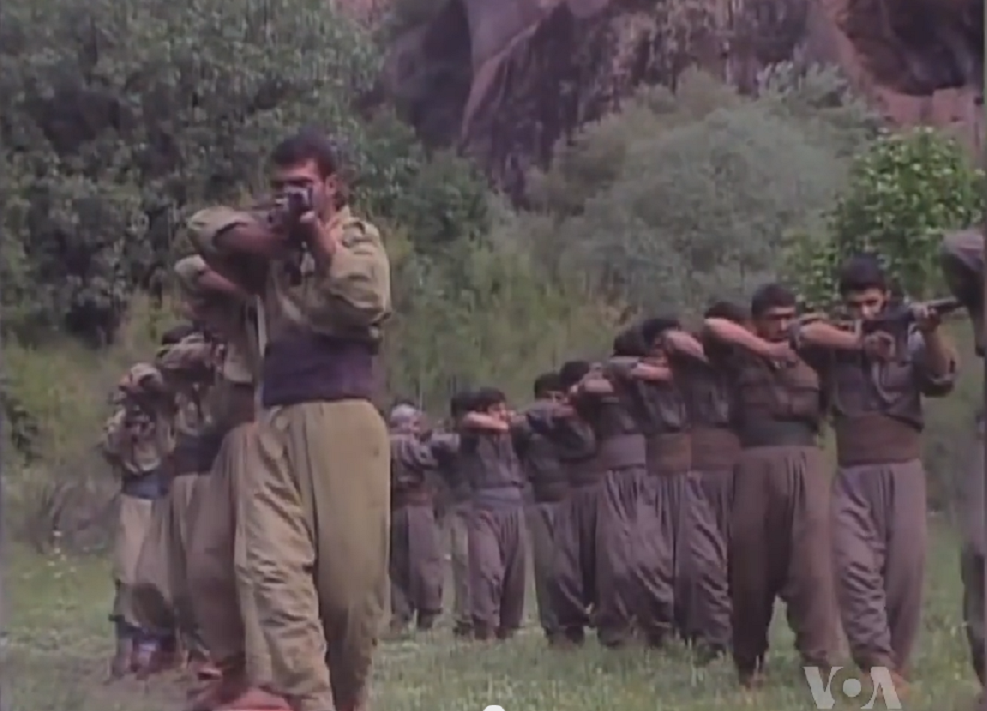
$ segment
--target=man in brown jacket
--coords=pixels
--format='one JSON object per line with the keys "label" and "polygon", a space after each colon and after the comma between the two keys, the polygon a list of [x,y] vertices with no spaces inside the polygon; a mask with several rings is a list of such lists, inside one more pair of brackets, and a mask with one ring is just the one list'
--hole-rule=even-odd
{"label": "man in brown jacket", "polygon": [[166,498],[169,482],[163,470],[167,444],[166,433],[158,430],[160,423],[156,413],[140,403],[141,394],[135,391],[139,372],[132,369],[123,377],[117,399],[119,405],[104,426],[102,447],[107,460],[121,478],[121,491],[118,522],[114,543],[113,571],[115,594],[111,620],[115,626],[116,650],[111,666],[111,677],[120,679],[139,665],[139,651],[142,645],[150,651],[156,649],[159,641],[141,627],[135,607],[134,589],[139,556],[152,519],[153,502]]}
{"label": "man in brown jacket", "polygon": [[267,335],[261,378],[261,414],[257,425],[258,461],[243,511],[247,569],[271,660],[270,691],[286,700],[295,711],[362,711],[367,705],[373,656],[387,604],[390,512],[390,451],[387,426],[372,403],[376,384],[375,361],[383,326],[391,311],[389,262],[378,229],[351,213],[339,174],[341,166],[331,141],[307,130],[282,141],[272,152],[271,186],[280,207],[267,222],[246,211],[216,208],[192,218],[198,249],[207,260],[233,253],[261,259],[264,278],[244,286],[263,300]]}
{"label": "man in brown jacket", "polygon": [[[833,487],[833,552],[841,617],[854,661],[866,674],[874,667],[889,668],[899,687],[920,627],[927,541],[926,520],[926,481],[921,459],[921,432],[924,424],[922,397],[942,397],[951,391],[956,377],[956,357],[939,330],[939,314],[920,305],[898,313],[912,318],[902,323],[889,323],[893,331],[877,330],[868,339],[883,339],[887,353],[876,353],[862,339],[860,350],[832,352],[830,404],[833,413],[839,467]],[[840,294],[853,319],[872,322],[896,307],[891,304],[887,279],[876,257],[861,254],[842,264],[838,277]]]}
{"label": "man in brown jacket", "polygon": [[532,495],[532,501],[528,504],[527,521],[533,557],[532,563],[539,620],[548,641],[553,644],[559,642],[560,630],[549,586],[554,571],[559,537],[557,525],[558,512],[568,493],[568,483],[566,473],[559,459],[556,445],[546,434],[532,426],[531,419],[537,417],[544,411],[553,412],[562,393],[558,376],[555,372],[538,376],[534,384],[535,403],[530,406],[526,414],[514,419],[512,430],[514,444]]}
{"label": "man in brown jacket", "polygon": [[221,678],[203,689],[190,706],[190,711],[223,707],[285,708],[284,704],[258,689],[270,676],[270,665],[253,598],[248,591],[246,577],[242,573],[246,555],[241,513],[255,461],[255,421],[262,332],[255,303],[244,290],[210,267],[198,254],[180,260],[175,267],[182,298],[190,312],[221,336],[223,344],[213,395],[212,411],[214,434],[221,442],[210,474],[201,481],[189,524],[189,547],[186,569],[190,600],[205,644]]}
{"label": "man in brown jacket", "polygon": [[757,289],[751,301],[752,330],[727,318],[706,318],[707,335],[719,343],[729,344],[744,352],[732,375],[736,386],[736,419],[742,450],[736,466],[730,550],[734,661],[742,684],[752,688],[760,683],[775,597],[783,595],[803,665],[827,668],[833,663],[837,625],[830,550],[829,478],[817,439],[826,407],[824,396],[829,347],[859,348],[856,337],[821,322],[804,331],[798,327],[795,295],[781,284],[768,284]]}
{"label": "man in brown jacket", "polygon": [[430,630],[441,613],[444,570],[438,526],[435,519],[433,493],[428,474],[438,467],[430,446],[420,439],[421,412],[409,405],[398,405],[390,412],[391,444],[391,533],[390,562],[391,596],[391,633],[401,633],[414,621],[421,630]]}

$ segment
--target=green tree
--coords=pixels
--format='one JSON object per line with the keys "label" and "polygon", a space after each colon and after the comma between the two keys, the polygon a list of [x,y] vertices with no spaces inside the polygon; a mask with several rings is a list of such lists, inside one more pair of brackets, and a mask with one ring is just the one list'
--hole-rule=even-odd
{"label": "green tree", "polygon": [[890,273],[904,292],[918,298],[929,297],[942,285],[937,255],[942,233],[946,230],[967,227],[982,219],[986,184],[983,172],[973,167],[966,152],[953,138],[932,129],[923,128],[906,133],[886,133],[854,162],[848,184],[824,223],[824,228],[811,235],[793,235],[789,247],[787,271],[796,278],[807,301],[815,307],[825,308],[837,301],[835,275],[839,265],[848,255],[864,252],[877,253],[883,258]]}
{"label": "green tree", "polygon": [[[265,155],[279,137],[306,124],[323,128],[338,137],[359,204],[377,216],[416,214],[415,239],[425,243],[483,229],[485,216],[477,196],[483,186],[464,164],[448,157],[434,170],[410,131],[385,113],[367,125],[354,108],[377,80],[380,51],[369,34],[331,3],[320,0],[192,0],[178,4],[154,0],[10,0],[0,10],[0,139],[5,177],[0,203],[4,233],[2,267],[5,326],[23,336],[58,325],[98,342],[111,340],[134,290],[162,291],[177,228],[189,212],[205,203],[238,199],[261,186]],[[441,189],[423,183],[423,172],[448,187]],[[23,306],[24,284],[32,288],[31,306]]]}
{"label": "green tree", "polygon": [[817,214],[829,209],[845,182],[849,169],[848,146],[867,142],[871,116],[848,97],[829,88],[840,85],[826,72],[816,72],[790,80],[786,89],[777,82],[757,100],[746,99],[699,73],[687,78],[675,95],[654,91],[640,95],[630,109],[592,128],[562,155],[565,160],[538,182],[541,210],[554,218],[553,230],[534,222],[548,244],[538,247],[542,261],[558,274],[581,274],[598,294],[644,309],[699,310],[713,298],[744,297],[756,283],[777,276],[777,255],[789,230],[811,224]]}

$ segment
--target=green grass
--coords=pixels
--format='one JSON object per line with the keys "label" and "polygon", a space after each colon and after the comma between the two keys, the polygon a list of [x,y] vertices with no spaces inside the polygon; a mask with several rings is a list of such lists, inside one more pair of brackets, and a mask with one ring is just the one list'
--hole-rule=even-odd
{"label": "green grass", "polygon": [[[702,673],[692,668],[684,648],[673,648],[657,654],[635,649],[607,653],[592,642],[579,651],[555,652],[547,650],[529,609],[529,622],[519,637],[507,643],[476,644],[455,641],[447,628],[382,644],[373,695],[375,711],[480,711],[493,704],[510,711],[670,711],[738,707],[783,711],[815,708],[792,650],[792,640],[780,614],[776,614],[768,686],[754,696],[738,692],[729,663],[716,663]],[[5,574],[11,600],[7,647],[3,667],[8,707],[11,711],[149,711],[180,709],[184,695],[180,678],[167,676],[145,684],[130,680],[109,685],[103,682],[110,652],[108,564],[98,559],[39,558],[16,550]],[[950,533],[938,532],[930,550],[925,630],[914,666],[912,690],[903,707],[911,711],[946,711],[970,708],[978,690],[969,664],[960,614],[960,591],[956,542]],[[837,708],[860,708],[839,702]]]}

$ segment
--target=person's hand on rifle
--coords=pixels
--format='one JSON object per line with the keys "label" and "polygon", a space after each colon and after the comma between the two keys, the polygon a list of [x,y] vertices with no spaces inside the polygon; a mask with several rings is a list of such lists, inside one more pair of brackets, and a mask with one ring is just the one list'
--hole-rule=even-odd
{"label": "person's hand on rifle", "polygon": [[923,333],[930,333],[938,329],[942,321],[942,314],[934,307],[927,304],[918,303],[912,306],[912,312],[917,329]]}
{"label": "person's hand on rifle", "polygon": [[866,335],[863,339],[862,344],[864,352],[871,358],[877,361],[889,361],[895,357],[896,342],[892,335],[883,331],[877,331]]}

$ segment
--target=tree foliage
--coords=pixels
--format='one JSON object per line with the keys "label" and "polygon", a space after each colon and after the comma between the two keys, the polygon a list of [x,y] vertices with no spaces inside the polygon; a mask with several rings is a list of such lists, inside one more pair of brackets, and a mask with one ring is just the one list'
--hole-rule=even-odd
{"label": "tree foliage", "polygon": [[851,147],[859,148],[873,134],[873,117],[845,91],[845,86],[829,72],[816,71],[774,78],[759,99],[746,99],[706,75],[697,72],[684,77],[678,94],[651,90],[638,96],[629,109],[598,124],[560,152],[560,161],[537,184],[540,209],[556,218],[540,257],[558,273],[581,273],[594,289],[615,300],[653,310],[657,304],[693,312],[715,298],[743,297],[756,283],[775,275],[777,254],[788,231],[812,223],[815,215],[829,207],[845,182]]}
{"label": "tree foliage", "polygon": [[161,291],[176,230],[189,211],[205,203],[239,199],[263,186],[264,157],[279,137],[306,124],[320,127],[338,136],[358,202],[375,215],[440,215],[413,225],[416,241],[448,240],[453,233],[483,231],[486,219],[482,184],[464,162],[447,157],[434,169],[408,129],[386,114],[364,123],[354,107],[376,80],[380,53],[367,32],[323,0],[191,0],[177,4],[158,0],[11,0],[0,8],[0,138],[4,174],[0,219],[4,234],[0,264],[5,327],[24,337],[63,326],[94,341],[111,340],[134,290]]}
{"label": "tree foliage", "polygon": [[793,236],[789,247],[787,271],[797,279],[806,301],[814,307],[825,308],[837,301],[835,275],[840,263],[850,255],[866,252],[874,253],[883,258],[890,273],[904,292],[918,298],[930,296],[941,284],[937,255],[942,233],[950,229],[965,228],[982,219],[986,185],[983,172],[974,168],[961,147],[949,136],[924,128],[902,134],[885,134],[854,161],[848,184],[826,217],[824,229],[816,234],[801,234]]}

